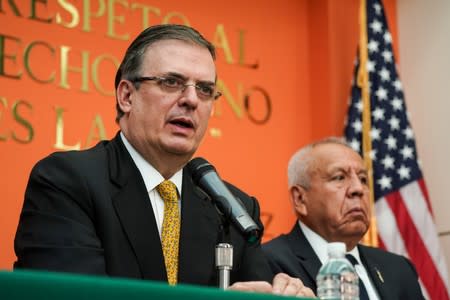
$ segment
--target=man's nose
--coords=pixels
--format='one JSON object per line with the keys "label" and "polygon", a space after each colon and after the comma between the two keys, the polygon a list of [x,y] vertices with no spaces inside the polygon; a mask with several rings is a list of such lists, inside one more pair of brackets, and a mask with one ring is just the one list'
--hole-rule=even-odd
{"label": "man's nose", "polygon": [[180,105],[186,105],[190,107],[191,108],[196,108],[200,100],[197,94],[197,90],[195,84],[185,84],[183,89],[181,91],[181,96],[179,100]]}
{"label": "man's nose", "polygon": [[364,193],[366,186],[361,180],[357,174],[355,174],[351,176],[350,185],[348,191],[349,195],[352,197],[361,197]]}

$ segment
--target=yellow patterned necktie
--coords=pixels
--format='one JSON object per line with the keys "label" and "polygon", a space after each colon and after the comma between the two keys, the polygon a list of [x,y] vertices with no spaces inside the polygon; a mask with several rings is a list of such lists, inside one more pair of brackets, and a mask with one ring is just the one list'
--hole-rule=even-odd
{"label": "yellow patterned necktie", "polygon": [[180,214],[178,206],[178,199],[177,188],[173,182],[166,180],[159,184],[156,188],[164,202],[164,216],[161,236],[162,246],[169,285],[174,285],[177,283],[178,265],[179,233],[180,235]]}

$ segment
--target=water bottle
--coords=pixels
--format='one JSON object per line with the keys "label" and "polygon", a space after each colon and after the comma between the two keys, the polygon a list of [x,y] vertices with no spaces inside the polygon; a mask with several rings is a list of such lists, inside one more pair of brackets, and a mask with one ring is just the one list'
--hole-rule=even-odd
{"label": "water bottle", "polygon": [[359,300],[359,278],[352,264],[345,258],[346,248],[344,243],[337,242],[333,243],[329,243],[327,248],[328,256],[328,260],[320,269],[316,279],[317,285],[317,296],[322,300]]}

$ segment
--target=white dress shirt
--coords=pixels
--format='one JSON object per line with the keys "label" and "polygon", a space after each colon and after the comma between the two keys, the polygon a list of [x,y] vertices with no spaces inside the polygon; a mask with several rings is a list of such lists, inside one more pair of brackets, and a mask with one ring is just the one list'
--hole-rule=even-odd
{"label": "white dress shirt", "polygon": [[[305,235],[306,238],[312,247],[314,251],[323,265],[327,261],[328,257],[327,250],[327,246],[328,242],[319,235],[304,224],[299,220],[299,225]],[[368,294],[370,300],[378,300],[380,299],[376,290],[369,276],[365,267],[362,263],[360,257],[358,248],[355,247],[346,253],[354,256],[358,263],[355,267],[355,269],[360,279],[363,282]]]}
{"label": "white dress shirt", "polygon": [[[126,139],[122,132],[120,132],[120,136],[126,148],[140,172],[144,181],[145,186],[148,193],[151,205],[152,206],[160,237],[161,237],[162,226],[164,214],[164,200],[160,196],[156,188],[159,184],[165,180],[163,176],[149,163],[143,158]],[[179,197],[179,206],[181,209],[181,202],[182,180],[183,170],[181,169],[172,176],[169,180],[173,182],[176,185]]]}

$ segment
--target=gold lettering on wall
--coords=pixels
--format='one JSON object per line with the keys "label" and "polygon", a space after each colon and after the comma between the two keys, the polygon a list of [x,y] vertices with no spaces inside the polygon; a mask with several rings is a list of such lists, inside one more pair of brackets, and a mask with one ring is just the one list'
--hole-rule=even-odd
{"label": "gold lettering on wall", "polygon": [[70,21],[65,21],[59,11],[56,13],[55,20],[56,24],[59,24],[67,28],[74,28],[79,25],[80,21],[80,17],[78,9],[71,3],[66,0],[57,0],[57,2],[61,7],[63,9],[69,13],[71,17]]}
{"label": "gold lettering on wall", "polygon": [[148,27],[152,24],[149,20],[149,18],[150,12],[158,17],[162,16],[161,15],[161,12],[159,8],[154,7],[145,5],[140,3],[132,3],[131,5],[131,9],[134,10],[141,10],[142,12],[141,18],[142,20],[142,29],[144,29]]}
{"label": "gold lettering on wall", "polygon": [[[8,1],[8,3],[11,9],[14,14],[15,15],[19,17],[23,16],[21,15],[19,10],[15,4],[14,1]],[[2,6],[2,1],[0,0],[0,12],[4,13]]]}
{"label": "gold lettering on wall", "polygon": [[94,60],[94,61],[92,65],[92,80],[96,89],[102,94],[108,96],[113,96],[115,95],[115,91],[114,89],[110,90],[107,90],[103,88],[100,84],[99,77],[99,73],[98,69],[101,62],[107,60],[111,61],[114,65],[117,70],[119,66],[119,62],[118,59],[110,55],[104,54],[99,56]]}
{"label": "gold lettering on wall", "polygon": [[19,108],[23,106],[27,107],[31,112],[32,110],[32,105],[29,103],[23,100],[17,100],[17,101],[13,103],[12,109],[12,113],[14,120],[25,128],[27,133],[25,137],[21,138],[13,131],[12,132],[12,139],[20,143],[26,144],[31,142],[33,140],[34,134],[34,130],[30,122],[23,118],[19,112]]}
{"label": "gold lettering on wall", "polygon": [[124,24],[125,18],[123,15],[119,16],[115,14],[115,8],[114,4],[119,4],[126,8],[128,8],[128,2],[123,0],[109,0],[108,2],[107,29],[107,36],[115,39],[122,40],[128,40],[129,38],[129,34],[118,35],[115,31],[115,29],[114,25],[116,22],[122,24]]}
{"label": "gold lettering on wall", "polygon": [[4,35],[0,35],[0,76],[2,76],[14,79],[20,79],[22,74],[22,70],[18,70],[15,74],[10,73],[8,74],[5,69],[5,60],[10,59],[16,66],[17,62],[16,61],[17,55],[16,53],[12,54],[7,54],[5,49],[6,45],[5,44],[7,40],[15,42],[19,47],[21,43],[22,42],[18,38],[10,36]]}
{"label": "gold lettering on wall", "polygon": [[245,62],[245,31],[241,29],[240,29],[238,35],[239,33],[239,45],[238,60],[238,64],[241,66],[248,67],[253,69],[257,69],[259,66],[258,62],[257,61],[254,63],[249,64]]}
{"label": "gold lettering on wall", "polygon": [[[37,4],[39,3],[47,5],[47,0],[31,0],[31,10],[30,14],[29,19],[38,21],[46,23],[51,23],[52,20],[50,16],[46,18],[38,16],[37,9]],[[9,2],[11,2],[10,0]]]}
{"label": "gold lettering on wall", "polygon": [[213,127],[215,128],[210,128],[209,132],[211,137],[216,138],[220,138],[222,136],[222,132],[221,129],[217,128]]}
{"label": "gold lettering on wall", "polygon": [[224,25],[222,24],[218,24],[216,28],[212,42],[217,49],[222,49],[224,52],[225,61],[229,64],[233,64],[234,62],[231,50],[229,44],[228,39],[225,33]]}
{"label": "gold lettering on wall", "polygon": [[[249,120],[256,124],[261,125],[267,123],[270,119],[272,111],[270,96],[269,95],[263,88],[259,87],[253,87],[246,91],[244,101],[244,106]],[[252,111],[251,102],[251,97],[255,92],[260,93],[263,97],[263,104],[265,111],[265,115],[264,113],[262,117],[258,118],[255,117]]]}
{"label": "gold lettering on wall", "polygon": [[[4,112],[0,111],[0,125],[2,120],[3,119],[4,113],[7,109],[8,103],[7,104],[7,99],[3,97],[0,97],[0,103],[3,107],[4,108]],[[0,133],[0,141],[6,141],[8,139],[8,135],[3,133],[4,134]]]}
{"label": "gold lettering on wall", "polygon": [[[242,119],[243,115],[242,108],[242,102],[240,103],[237,102],[236,99],[222,80],[218,79],[217,82],[217,86],[220,91],[222,91],[223,97],[222,95],[222,99],[225,99],[232,109],[232,110],[236,116],[240,119]],[[215,116],[220,116],[222,113],[221,104],[220,100],[215,103],[215,110],[214,112]],[[243,97],[243,88],[241,83],[238,83],[238,94],[237,99],[242,99]]]}
{"label": "gold lettering on wall", "polygon": [[82,30],[86,32],[90,32],[92,31],[91,26],[91,16],[97,18],[99,18],[105,15],[105,4],[104,0],[100,0],[96,1],[98,4],[98,9],[96,12],[92,12],[91,9],[91,1],[89,0],[83,0],[83,25]]}
{"label": "gold lettering on wall", "polygon": [[34,80],[41,83],[50,83],[54,81],[55,79],[55,71],[51,72],[47,78],[47,79],[38,78],[33,72],[31,68],[30,61],[30,55],[33,49],[38,46],[42,46],[45,48],[49,49],[49,51],[54,58],[55,50],[55,49],[51,47],[52,46],[47,43],[42,41],[36,41],[31,43],[25,48],[24,55],[24,61],[25,69],[28,75]]}
{"label": "gold lettering on wall", "polygon": [[80,142],[79,142],[72,146],[64,144],[64,121],[63,117],[64,109],[61,107],[55,107],[56,117],[56,140],[54,146],[55,149],[62,150],[80,150],[81,146]]}
{"label": "gold lettering on wall", "polygon": [[69,71],[81,73],[82,77],[82,83],[80,89],[85,92],[89,91],[88,81],[89,77],[88,78],[89,64],[88,66],[89,58],[89,54],[86,50],[81,52],[82,62],[82,67],[77,67],[69,66],[68,61],[68,55],[72,47],[66,46],[61,46],[60,50],[61,54],[60,70],[61,74],[60,82],[59,87],[66,89],[70,89],[70,86],[68,82],[68,73]]}
{"label": "gold lettering on wall", "polygon": [[95,116],[90,129],[86,142],[86,146],[91,146],[93,141],[97,141],[106,140],[107,138],[105,129],[104,124],[100,115],[95,115]]}
{"label": "gold lettering on wall", "polygon": [[[35,82],[43,84],[52,84],[65,90],[78,89],[83,92],[96,92],[107,97],[114,96],[114,89],[102,79],[102,75],[118,68],[120,60],[111,54],[91,52],[95,45],[80,43],[86,36],[86,32],[90,34],[94,31],[101,31],[103,42],[107,38],[123,41],[128,40],[136,28],[127,27],[127,21],[138,18],[144,29],[153,24],[180,23],[190,25],[188,18],[183,13],[175,11],[166,12],[157,7],[130,0],[53,0],[56,4],[48,5],[49,0],[27,0],[27,5],[17,7],[15,3],[23,4],[17,0],[0,0],[0,16],[3,12],[2,4],[9,14],[15,14],[33,26],[31,20],[40,22],[39,26],[54,27],[61,31],[69,32],[69,29],[77,28],[78,34],[74,33],[78,38],[76,44],[63,45],[45,40],[45,36],[40,40],[33,40],[33,34],[17,37],[0,34],[0,76],[16,80],[28,77]],[[217,85],[223,96],[214,106],[212,116],[219,117],[231,112],[238,120],[247,119],[254,124],[265,124],[270,120],[272,112],[271,98],[265,89],[257,86],[248,89],[245,85],[250,83],[252,79],[241,82],[234,81],[230,84],[218,79]],[[249,34],[245,29],[233,28],[225,28],[224,24],[213,24],[214,28],[212,41],[220,53],[221,62],[236,67],[246,67],[258,70],[259,63],[246,48],[246,39]],[[24,102],[8,103],[7,98],[0,98],[0,105],[4,112],[0,112],[0,126],[12,113],[14,128],[20,128],[14,132],[9,128],[0,129],[0,141],[13,139],[21,143],[27,143],[34,138],[34,130],[29,121],[22,116],[24,112],[33,111],[31,104]],[[61,150],[80,149],[85,141],[84,135],[64,144],[64,109],[56,106],[56,138],[54,147]],[[106,137],[104,125],[101,117],[97,114],[93,120],[86,140],[87,144]],[[218,128],[210,128],[209,132],[212,137],[218,138],[225,134]],[[52,63],[39,68],[37,62],[48,61]],[[24,135],[22,127],[27,131]]]}

